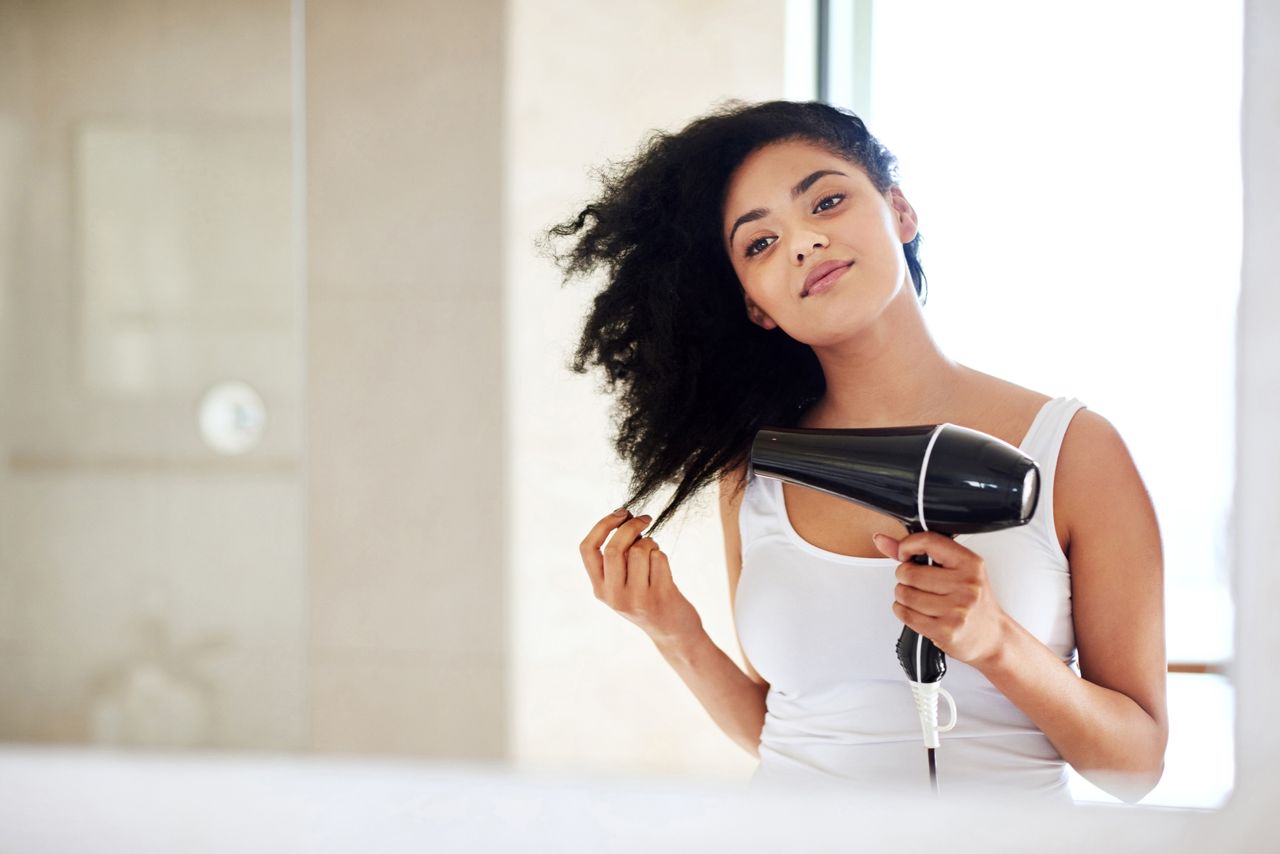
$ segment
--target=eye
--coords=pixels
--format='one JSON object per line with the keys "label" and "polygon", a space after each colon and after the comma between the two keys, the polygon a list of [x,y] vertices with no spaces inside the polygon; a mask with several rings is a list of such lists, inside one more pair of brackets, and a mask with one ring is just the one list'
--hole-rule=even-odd
{"label": "eye", "polygon": [[[836,206],[845,198],[845,194],[833,194],[822,199],[815,208],[815,212],[823,210],[829,210]],[[835,204],[825,207],[826,203],[833,200],[838,200]]]}
{"label": "eye", "polygon": [[[814,213],[830,210],[837,206],[846,198],[845,194],[837,193],[822,198],[814,209]],[[745,257],[753,257],[764,250],[774,238],[762,237],[751,243],[747,246],[744,252]],[[828,205],[829,201],[833,203]]]}
{"label": "eye", "polygon": [[769,242],[772,238],[762,237],[747,245],[744,255],[747,257],[751,257],[757,254],[767,248]]}

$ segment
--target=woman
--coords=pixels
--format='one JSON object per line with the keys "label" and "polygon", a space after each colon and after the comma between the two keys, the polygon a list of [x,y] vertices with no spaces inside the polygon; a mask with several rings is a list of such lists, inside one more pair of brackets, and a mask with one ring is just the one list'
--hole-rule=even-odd
{"label": "woman", "polygon": [[[952,362],[930,336],[920,307],[926,296],[916,213],[896,181],[896,160],[852,114],[818,103],[730,103],[672,134],[655,133],[635,158],[605,175],[602,195],[551,234],[577,240],[560,259],[568,276],[604,268],[608,279],[588,316],[572,369],[602,368],[619,410],[616,448],[633,470],[631,507],[674,483],[673,498],[656,520],[621,509],[597,522],[581,543],[581,555],[597,597],[644,629],[724,732],[761,761],[755,779],[785,782],[833,781],[875,788],[927,791],[927,769],[917,717],[892,648],[903,623],[934,641],[950,660],[944,684],[956,699],[959,720],[938,751],[938,775],[943,791],[1026,793],[1069,802],[1065,763],[1125,802],[1141,799],[1160,779],[1167,736],[1161,546],[1154,507],[1115,427],[1073,398],[1054,398]],[[1041,465],[1042,496],[1031,524],[953,540],[934,531],[910,535],[894,518],[821,493],[745,473],[751,440],[760,427],[857,428],[947,423],[979,430],[1019,447]],[[695,610],[674,584],[668,559],[652,536],[680,505],[714,480],[718,482],[731,599],[745,672],[709,639]],[[922,553],[936,566],[911,563]]]}

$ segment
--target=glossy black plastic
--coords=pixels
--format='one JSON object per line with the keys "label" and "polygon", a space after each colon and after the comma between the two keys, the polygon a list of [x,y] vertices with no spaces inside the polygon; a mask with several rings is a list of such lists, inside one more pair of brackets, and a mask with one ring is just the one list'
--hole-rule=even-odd
{"label": "glossy black plastic", "polygon": [[895,652],[901,666],[908,678],[915,682],[926,683],[939,681],[946,674],[946,656],[929,638],[921,636],[914,630],[905,625],[895,646]]}
{"label": "glossy black plastic", "polygon": [[[1036,462],[1011,445],[980,431],[948,424],[881,428],[818,429],[768,428],[756,432],[749,460],[753,472],[822,491],[896,517],[909,529],[934,531],[953,535],[993,531],[1025,524],[1031,520],[1039,497],[1039,469]],[[925,455],[932,435],[940,428],[924,474],[923,515],[921,519],[918,491]]]}

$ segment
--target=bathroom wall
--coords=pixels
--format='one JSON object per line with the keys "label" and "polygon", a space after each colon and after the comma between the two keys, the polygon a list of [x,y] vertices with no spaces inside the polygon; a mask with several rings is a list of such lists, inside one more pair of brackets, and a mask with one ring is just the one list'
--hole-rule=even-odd
{"label": "bathroom wall", "polygon": [[506,474],[502,309],[503,186],[508,172],[502,158],[505,9],[501,2],[311,0],[306,5],[306,182],[308,522],[311,747],[315,750],[497,759],[508,753],[509,611],[502,560],[508,522],[502,496]]}
{"label": "bathroom wall", "polygon": [[[287,0],[201,3],[184,0],[97,3],[3,0],[0,17],[0,358],[0,739],[164,746],[302,747],[307,743],[306,624],[302,523],[301,344],[292,229],[290,7]],[[249,383],[264,400],[266,424],[259,444],[237,457],[219,454],[202,441],[197,414],[203,392],[224,379]]]}
{"label": "bathroom wall", "polygon": [[[499,758],[506,751],[506,606],[501,582],[501,275],[502,4],[311,2],[3,2],[0,6],[0,322],[5,323],[0,540],[0,739],[186,747],[228,747]],[[196,422],[201,396],[215,381],[245,381],[262,396],[266,418],[260,445],[227,457],[205,446]]]}

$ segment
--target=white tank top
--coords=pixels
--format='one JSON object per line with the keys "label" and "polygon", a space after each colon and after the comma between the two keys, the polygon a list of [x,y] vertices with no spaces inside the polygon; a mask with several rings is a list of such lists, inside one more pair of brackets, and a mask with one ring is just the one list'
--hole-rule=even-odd
{"label": "white tank top", "polygon": [[[759,763],[751,784],[846,784],[880,791],[897,790],[929,791],[927,754],[908,684],[894,652],[903,624],[892,614],[897,559],[848,556],[827,551],[803,540],[789,523],[779,479],[753,475],[747,484],[739,515],[743,562],[733,610],[738,636],[748,660],[769,684]],[[1040,465],[1041,493],[1030,523],[996,532],[956,536],[956,541],[982,556],[993,592],[1004,610],[1070,666],[1075,660],[1069,565],[1055,532],[1052,498],[1057,455],[1070,420],[1084,404],[1074,398],[1057,398],[1043,405],[1019,448]],[[936,751],[939,794],[1031,794],[1070,804],[1065,762],[1038,727],[974,668],[949,658],[942,684],[954,697],[959,720]],[[942,700],[938,717],[944,726],[951,716]]]}

